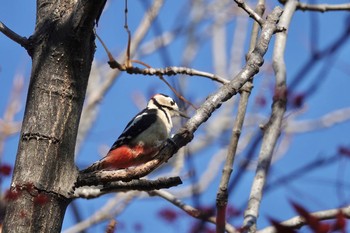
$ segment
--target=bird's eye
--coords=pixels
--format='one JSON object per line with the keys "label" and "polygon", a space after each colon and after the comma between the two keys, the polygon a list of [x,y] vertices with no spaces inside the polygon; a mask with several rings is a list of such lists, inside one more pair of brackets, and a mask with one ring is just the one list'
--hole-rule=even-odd
{"label": "bird's eye", "polygon": [[172,99],[172,101],[170,101],[170,103],[173,107],[175,104],[175,103]]}

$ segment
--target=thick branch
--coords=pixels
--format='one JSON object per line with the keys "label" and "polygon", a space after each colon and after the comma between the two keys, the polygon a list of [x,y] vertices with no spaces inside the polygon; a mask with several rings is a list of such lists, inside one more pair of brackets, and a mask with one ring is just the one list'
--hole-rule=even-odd
{"label": "thick branch", "polygon": [[102,186],[94,186],[92,187],[88,186],[80,187],[74,190],[74,193],[72,194],[72,198],[82,197],[83,198],[95,198],[107,193],[116,192],[135,190],[140,191],[147,191],[156,190],[173,187],[182,184],[180,177],[171,177],[167,178],[161,178],[154,180],[136,179],[128,182],[118,181],[108,183]]}
{"label": "thick branch", "polygon": [[[179,199],[175,197],[175,196],[168,192],[160,190],[156,191],[152,191],[148,193],[151,195],[156,195],[168,201],[187,213],[188,214],[193,217],[201,220],[215,224],[216,224],[216,220],[215,217],[208,216],[208,215],[204,213],[200,210],[184,203]],[[225,223],[225,228],[226,232],[231,233],[237,233],[238,231],[231,225],[227,223]]]}

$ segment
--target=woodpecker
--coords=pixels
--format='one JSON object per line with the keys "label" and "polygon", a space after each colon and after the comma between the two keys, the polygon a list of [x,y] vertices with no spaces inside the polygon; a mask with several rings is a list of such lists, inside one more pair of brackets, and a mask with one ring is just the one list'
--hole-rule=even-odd
{"label": "woodpecker", "polygon": [[137,114],[127,125],[122,133],[112,146],[106,156],[81,172],[85,173],[100,170],[113,170],[124,169],[133,166],[139,165],[151,160],[159,151],[161,145],[170,135],[171,130],[173,126],[171,116],[180,116],[188,118],[185,114],[180,111],[178,106],[172,98],[163,94],[155,94],[149,101],[146,108]]}

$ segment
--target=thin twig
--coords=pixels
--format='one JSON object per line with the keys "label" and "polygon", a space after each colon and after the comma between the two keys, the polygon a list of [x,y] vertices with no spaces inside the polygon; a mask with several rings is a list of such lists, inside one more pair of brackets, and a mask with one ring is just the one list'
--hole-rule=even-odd
{"label": "thin twig", "polygon": [[318,11],[324,13],[322,12],[333,11],[350,11],[350,5],[349,3],[339,4],[310,4],[299,2],[297,6],[297,9],[304,11]]}
{"label": "thin twig", "polygon": [[128,0],[125,0],[125,22],[124,27],[128,35],[128,43],[126,51],[126,60],[124,65],[128,68],[128,67],[132,67],[130,52],[131,40],[131,32],[128,26],[128,20],[127,22],[128,16]]}
{"label": "thin twig", "polygon": [[242,88],[241,96],[238,108],[237,116],[235,120],[232,132],[232,136],[227,150],[227,154],[226,161],[224,166],[216,200],[217,212],[217,228],[216,232],[219,233],[224,232],[225,228],[224,228],[226,220],[226,210],[228,199],[228,185],[232,171],[234,161],[238,146],[238,142],[241,134],[242,128],[244,121],[248,104],[248,100],[253,86],[251,82],[247,82]]}
{"label": "thin twig", "polygon": [[[144,62],[136,60],[131,60],[130,54],[131,38],[131,33],[128,27],[127,18],[128,9],[127,6],[127,0],[125,0],[125,23],[124,27],[127,32],[128,36],[128,43],[126,53],[126,60],[124,64],[119,64],[113,57],[109,51],[107,47],[99,36],[96,35],[98,39],[102,44],[109,57],[109,61],[108,64],[109,64],[111,68],[116,68],[122,71],[127,70],[128,73],[132,73],[132,72],[134,68],[132,64],[132,62],[138,63],[148,68],[148,69],[152,68],[152,67]],[[189,101],[184,97],[164,79],[162,74],[157,74],[157,75],[160,79],[162,81],[174,92],[177,97],[194,108],[194,110],[198,108],[195,106]]]}
{"label": "thin twig", "polygon": [[242,0],[233,0],[237,3],[238,7],[242,8],[242,9],[248,13],[249,17],[251,17],[253,19],[261,26],[263,25],[264,21],[261,16],[257,13],[247,4]]}
{"label": "thin twig", "polygon": [[[159,74],[156,74],[159,78],[162,81],[169,87],[178,98],[188,104],[195,109],[197,109],[197,107],[195,106],[182,95],[174,88],[170,85],[170,83],[166,81],[161,73],[157,73]],[[149,69],[153,68],[151,66],[141,61],[136,61],[132,60],[132,61],[141,64]],[[135,68],[135,67],[130,66],[132,67],[127,67],[127,72],[131,74]],[[136,70],[139,70],[137,67]],[[132,65],[131,63],[130,61],[130,65]]]}
{"label": "thin twig", "polygon": [[96,37],[102,45],[104,49],[107,54],[109,60],[108,63],[111,67],[112,68],[116,68],[120,70],[126,70],[125,65],[123,65],[119,63],[115,60],[113,56],[104,42],[96,32],[95,33]]}
{"label": "thin twig", "polygon": [[214,74],[194,69],[185,67],[178,67],[172,66],[174,67],[156,68],[149,68],[141,69],[137,67],[133,67],[128,69],[127,72],[130,74],[154,75],[162,75],[171,76],[181,74],[185,74],[191,76],[199,76],[208,78],[219,83],[226,84],[230,82],[226,79]]}
{"label": "thin twig", "polygon": [[125,193],[121,192],[116,194],[111,198],[93,214],[87,218],[78,223],[63,231],[63,233],[79,233],[83,231],[100,222],[112,219],[115,216],[123,212],[128,205],[138,196],[139,196],[140,192],[136,191],[130,191],[132,192]]}
{"label": "thin twig", "polygon": [[[182,202],[182,201],[170,193],[166,191],[160,190],[156,190],[154,191],[150,191],[149,194],[152,195],[156,195],[170,202],[191,216],[198,219],[215,224],[216,224],[216,220],[215,217],[211,217],[204,213],[200,210]],[[226,222],[225,227],[226,232],[230,233],[234,233],[238,232],[233,226],[227,223]]]}
{"label": "thin twig", "polygon": [[6,36],[15,42],[19,44],[26,49],[28,49],[29,41],[26,37],[23,37],[19,35],[10,29],[3,23],[0,20],[0,32],[1,32]]}

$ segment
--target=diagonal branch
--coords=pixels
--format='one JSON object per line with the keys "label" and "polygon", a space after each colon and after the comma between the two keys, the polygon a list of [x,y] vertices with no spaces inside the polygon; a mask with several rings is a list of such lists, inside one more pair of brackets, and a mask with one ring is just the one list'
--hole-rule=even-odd
{"label": "diagonal branch", "polygon": [[249,5],[244,2],[244,0],[233,0],[237,3],[238,7],[242,8],[247,14],[248,12],[249,17],[251,17],[253,19],[261,26],[264,24],[264,21],[260,15],[252,9]]}
{"label": "diagonal branch", "polygon": [[228,200],[229,194],[228,189],[228,185],[233,169],[233,165],[235,158],[238,146],[238,142],[240,137],[243,124],[246,114],[248,104],[248,100],[252,89],[254,85],[249,81],[243,86],[241,94],[238,109],[237,116],[235,120],[229,145],[227,151],[227,155],[225,164],[222,170],[222,175],[216,197],[217,216],[216,220],[217,224],[216,229],[217,227],[217,232],[225,232],[226,215],[226,211]]}
{"label": "diagonal branch", "polygon": [[[314,212],[309,214],[312,216],[318,219],[319,220],[325,220],[336,219],[340,212],[344,215],[345,218],[350,219],[350,206],[347,206],[342,208],[336,209],[332,209]],[[298,229],[307,224],[307,223],[304,217],[300,216],[296,216],[288,220],[281,222],[280,224],[284,226],[293,228]],[[278,232],[274,227],[270,226],[265,228],[258,231],[256,232],[259,233],[278,233]]]}
{"label": "diagonal branch", "polygon": [[27,38],[19,35],[10,29],[3,23],[0,20],[0,32],[1,32],[10,39],[17,43],[23,47],[27,49],[29,42]]}
{"label": "diagonal branch", "polygon": [[[193,217],[201,220],[215,224],[216,224],[216,220],[215,217],[211,217],[204,213],[200,210],[182,202],[181,200],[175,197],[175,196],[168,192],[160,190],[155,190],[157,191],[150,191],[149,194],[152,195],[156,195],[168,201],[187,213],[188,214]],[[225,223],[225,228],[226,232],[231,233],[237,233],[238,231],[231,225],[227,223]]]}

